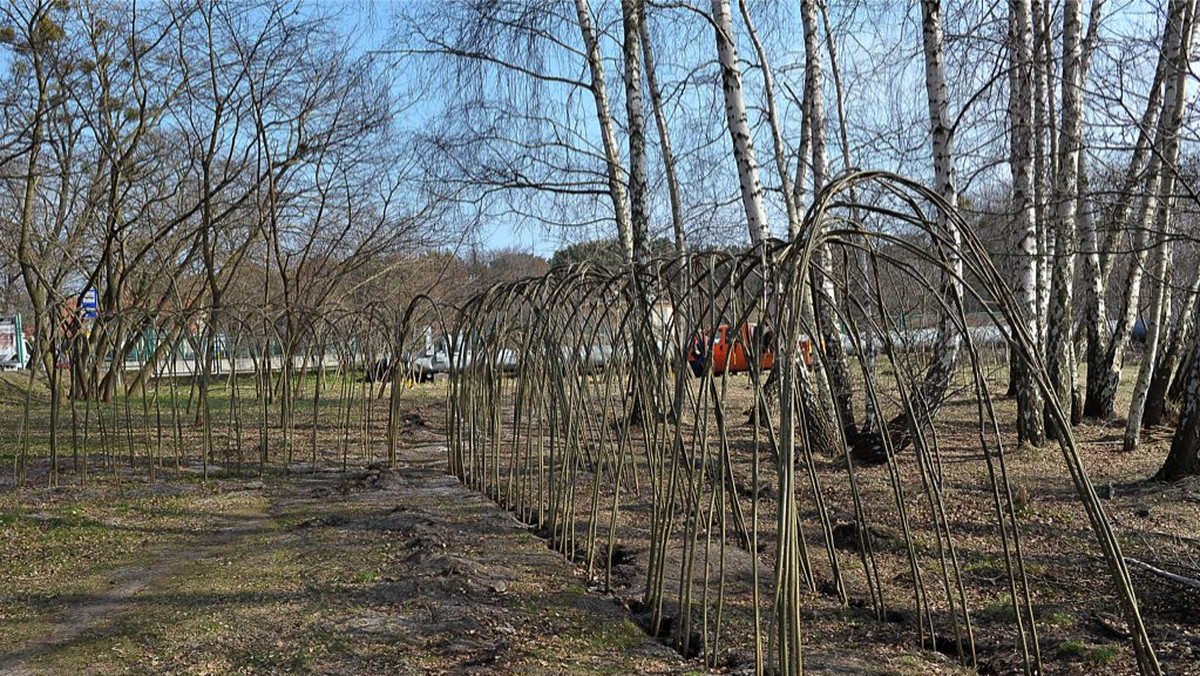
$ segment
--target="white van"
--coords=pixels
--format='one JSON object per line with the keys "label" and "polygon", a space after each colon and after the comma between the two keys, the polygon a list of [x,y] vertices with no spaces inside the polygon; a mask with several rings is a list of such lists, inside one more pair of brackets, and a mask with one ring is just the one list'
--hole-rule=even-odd
{"label": "white van", "polygon": [[31,351],[30,346],[22,331],[20,315],[10,317],[0,317],[0,370],[15,370],[25,368],[28,363]]}

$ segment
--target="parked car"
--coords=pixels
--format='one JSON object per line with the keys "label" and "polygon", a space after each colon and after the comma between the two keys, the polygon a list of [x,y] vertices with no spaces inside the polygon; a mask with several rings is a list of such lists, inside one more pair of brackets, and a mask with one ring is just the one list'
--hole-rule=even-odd
{"label": "parked car", "polygon": [[[425,352],[402,356],[402,363],[413,374],[413,378],[423,382],[432,381],[436,374],[458,373],[472,366],[475,362],[475,355],[470,351],[464,351],[463,347],[464,341],[460,338],[451,342],[448,337],[442,337],[426,347]],[[519,367],[519,361],[517,353],[514,349],[502,348],[495,357],[494,366],[503,372],[513,372]]]}

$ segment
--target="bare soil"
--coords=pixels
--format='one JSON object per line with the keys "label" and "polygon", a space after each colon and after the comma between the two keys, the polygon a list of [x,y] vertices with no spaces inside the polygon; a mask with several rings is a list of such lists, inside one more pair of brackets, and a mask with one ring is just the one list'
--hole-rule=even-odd
{"label": "bare soil", "polygon": [[37,493],[8,508],[0,580],[0,674],[23,676],[38,674],[449,674],[682,673],[688,666],[675,652],[645,636],[622,607],[588,592],[575,571],[511,516],[437,469],[445,456],[442,446],[408,448],[395,472],[380,466],[356,473],[324,472],[280,476],[261,480],[128,486]]}

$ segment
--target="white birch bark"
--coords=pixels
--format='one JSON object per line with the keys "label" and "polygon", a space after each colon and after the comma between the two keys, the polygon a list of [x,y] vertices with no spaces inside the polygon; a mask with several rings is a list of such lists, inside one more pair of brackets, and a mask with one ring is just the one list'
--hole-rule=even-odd
{"label": "white birch bark", "polygon": [[780,179],[788,222],[788,232],[793,236],[800,230],[800,216],[793,192],[788,188],[791,184],[782,136],[782,123],[779,115],[774,92],[775,86],[771,67],[764,47],[760,39],[745,2],[738,1],[738,5],[762,71],[765,97],[767,103],[768,121],[773,144],[773,156]]}
{"label": "white birch bark", "polygon": [[[1148,159],[1153,145],[1153,140],[1162,106],[1162,90],[1167,64],[1164,52],[1160,49],[1159,56],[1146,107],[1138,124],[1138,136],[1123,181],[1122,187],[1119,194],[1128,196],[1136,194],[1139,183],[1144,182]],[[1116,203],[1110,226],[1101,255],[1101,266],[1103,279],[1107,282],[1117,257],[1114,255],[1118,239],[1123,232],[1134,200],[1124,199]],[[1165,34],[1168,29],[1164,26],[1163,45],[1167,44]]]}
{"label": "white birch bark", "polygon": [[626,263],[634,262],[634,243],[630,212],[626,201],[625,174],[614,129],[605,80],[604,69],[590,7],[589,0],[575,0],[578,24],[580,28],[591,75],[591,90],[595,103],[605,156],[607,181],[622,250]]}
{"label": "white birch bark", "polygon": [[[797,206],[798,213],[805,213],[805,199],[811,142],[812,135],[810,114],[807,105],[802,102],[801,109],[801,124],[799,146],[797,154],[796,171],[792,188],[793,201]],[[796,239],[800,234],[798,225],[794,231],[789,230],[789,239]],[[805,86],[807,89],[807,77]]]}
{"label": "white birch bark", "polygon": [[[834,309],[837,296],[831,273],[832,268],[831,253],[826,245],[817,249],[813,267],[814,290],[820,288],[821,294],[814,294],[814,308],[819,316],[826,357],[821,363],[827,380],[835,411],[847,439],[852,441],[858,436],[852,398],[853,387],[842,347],[842,337]],[[805,65],[806,81],[804,93],[804,105],[808,114],[814,196],[823,189],[829,178],[826,118],[824,100],[825,81],[816,0],[801,0],[800,7],[805,46]]]}
{"label": "white birch bark", "polygon": [[1088,317],[1099,325],[1095,328],[1089,326],[1087,389],[1084,412],[1087,416],[1105,418],[1111,416],[1114,411],[1128,337],[1135,319],[1146,252],[1145,227],[1138,227],[1132,262],[1126,274],[1121,311],[1117,314],[1115,329],[1109,330],[1107,310],[1104,306],[1108,282],[1116,256],[1112,255],[1116,248],[1118,236],[1129,228],[1131,206],[1140,202],[1143,207],[1136,211],[1138,225],[1148,225],[1153,203],[1135,199],[1141,185],[1147,196],[1156,193],[1161,164],[1160,157],[1150,157],[1162,104],[1162,87],[1167,65],[1166,50],[1169,27],[1164,27],[1163,43],[1146,107],[1140,120],[1138,137],[1124,177],[1119,199],[1108,223],[1109,230],[1098,253],[1098,263],[1088,262],[1089,302]]}
{"label": "white birch bark", "polygon": [[828,181],[829,175],[827,154],[826,119],[824,104],[824,77],[818,33],[815,0],[801,0],[801,15],[804,35],[805,51],[805,105],[808,111],[810,123],[810,136],[814,195],[822,189]]}
{"label": "white birch bark", "polygon": [[[940,0],[921,0],[926,89],[931,132],[936,191],[950,209],[956,209],[958,199],[951,123],[944,62],[942,17]],[[930,416],[939,407],[950,381],[961,342],[961,336],[954,324],[949,310],[945,310],[940,318],[933,358],[926,372],[922,393]],[[954,221],[943,212],[939,216],[939,228],[944,241],[934,245],[941,248],[949,273],[943,273],[942,288],[943,301],[949,309],[956,306],[961,293],[962,262],[960,257],[961,235]]]}
{"label": "white birch bark", "polygon": [[1081,197],[1078,207],[1083,235],[1083,260],[1086,289],[1085,304],[1085,325],[1086,339],[1085,354],[1087,373],[1087,381],[1084,399],[1084,416],[1094,416],[1100,375],[1103,371],[1103,359],[1107,349],[1109,327],[1106,297],[1106,286],[1102,270],[1101,247],[1094,211],[1089,205],[1090,201],[1082,197],[1089,189],[1089,177],[1086,155],[1080,157]]}
{"label": "white birch bark", "polygon": [[1191,340],[1191,329],[1196,309],[1197,298],[1200,294],[1200,275],[1193,282],[1177,305],[1176,311],[1172,313],[1169,324],[1164,323],[1164,341],[1159,350],[1161,355],[1151,379],[1141,424],[1145,427],[1153,427],[1161,424],[1166,411],[1168,394],[1173,376],[1183,355],[1184,346]]}
{"label": "white birch bark", "polygon": [[[1025,330],[1036,342],[1038,309],[1037,298],[1037,222],[1034,198],[1035,188],[1033,126],[1034,122],[1033,83],[1034,76],[1032,8],[1029,0],[1010,0],[1010,99],[1009,114],[1011,129],[1010,163],[1013,177],[1013,228],[1016,239],[1017,262],[1013,267],[1013,294],[1020,307]],[[1018,439],[1039,446],[1044,440],[1041,397],[1030,366],[1019,358],[1011,361],[1014,366],[1018,405]]]}
{"label": "white birch bark", "polygon": [[[823,4],[820,8],[830,62],[830,72],[835,89],[840,142],[844,171],[849,172],[853,166],[845,102],[845,93],[840,73],[838,53],[826,8]],[[863,417],[858,430],[860,435],[875,435],[878,431],[880,414],[875,408],[873,398],[867,397],[864,403]],[[876,371],[877,349],[873,331],[866,331],[862,336],[864,369],[866,373],[874,375]],[[869,274],[869,257],[866,251],[860,249],[855,255],[856,273],[865,281]],[[856,201],[855,189],[851,188],[850,194],[852,202]],[[857,214],[853,212],[852,218],[857,221]],[[872,317],[868,323],[878,322]],[[870,303],[866,312],[871,313]]]}
{"label": "white birch bark", "polygon": [[1075,242],[1077,230],[1078,170],[1082,138],[1082,73],[1081,6],[1079,0],[1066,0],[1063,11],[1063,57],[1061,125],[1058,170],[1054,199],[1055,249],[1051,279],[1051,303],[1047,326],[1048,372],[1053,393],[1064,413],[1071,411],[1075,384],[1075,371],[1072,335],[1072,310],[1075,261]]}
{"label": "white birch bark", "polygon": [[1036,122],[1034,140],[1035,196],[1038,237],[1038,263],[1037,282],[1038,312],[1037,318],[1039,350],[1045,353],[1047,342],[1047,322],[1049,311],[1051,262],[1053,257],[1053,236],[1050,228],[1049,199],[1052,177],[1056,174],[1054,158],[1057,154],[1057,136],[1055,127],[1053,98],[1054,84],[1053,70],[1054,56],[1051,23],[1052,14],[1049,0],[1032,0],[1035,35],[1034,113]]}
{"label": "white birch bark", "polygon": [[1147,329],[1147,341],[1129,411],[1124,437],[1124,449],[1130,452],[1139,446],[1142,420],[1148,389],[1158,357],[1158,349],[1165,319],[1167,282],[1166,275],[1170,257],[1170,245],[1176,174],[1174,168],[1178,162],[1180,142],[1179,138],[1183,120],[1185,92],[1191,59],[1191,45],[1193,40],[1195,0],[1173,0],[1168,18],[1169,30],[1168,76],[1164,88],[1164,110],[1160,120],[1159,151],[1164,166],[1160,183],[1155,225],[1156,243],[1153,253],[1154,294]]}
{"label": "white birch bark", "polygon": [[649,239],[648,186],[648,166],[646,154],[645,128],[641,68],[642,49],[640,44],[641,34],[640,2],[636,0],[622,0],[624,78],[630,164],[629,192],[630,206],[630,228],[633,241],[633,256],[638,265],[646,265],[649,261],[648,243]]}
{"label": "white birch bark", "polygon": [[729,0],[712,0],[712,15],[728,126],[732,142],[734,158],[738,169],[741,196],[751,240],[755,245],[769,237],[769,227],[765,213],[762,187],[759,179],[753,141],[748,123]]}
{"label": "white birch bark", "polygon": [[[1170,246],[1160,233],[1155,244],[1151,261],[1153,280],[1150,310],[1147,314],[1146,341],[1138,374],[1131,400],[1123,438],[1123,451],[1130,452],[1139,448],[1143,414],[1150,383],[1158,358],[1161,329],[1167,318],[1165,311],[1169,303],[1167,295],[1169,285],[1163,277],[1167,274],[1170,257]],[[1157,221],[1161,226],[1170,222],[1169,211],[1165,204],[1159,207]],[[1164,187],[1173,182],[1169,178],[1162,183]]]}
{"label": "white birch bark", "polygon": [[649,32],[643,6],[643,13],[639,24],[647,90],[649,94],[657,128],[668,193],[676,252],[682,258],[687,252],[685,228],[674,154],[667,119],[664,111],[661,94],[656,75],[654,54],[649,36]]}

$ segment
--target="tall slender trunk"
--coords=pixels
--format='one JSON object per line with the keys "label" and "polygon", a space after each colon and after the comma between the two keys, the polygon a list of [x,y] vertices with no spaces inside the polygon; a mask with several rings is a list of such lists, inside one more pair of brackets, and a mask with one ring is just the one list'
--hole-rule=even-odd
{"label": "tall slender trunk", "polygon": [[[675,252],[682,262],[682,273],[684,286],[690,289],[692,277],[690,261],[686,260],[687,248],[682,204],[669,128],[656,75],[654,54],[648,29],[644,1],[638,0],[640,11],[639,31],[647,91],[649,95],[659,137],[661,154],[668,192]],[[686,399],[686,379],[688,374],[680,369],[675,375],[675,386],[673,410],[678,421]]]}
{"label": "tall slender trunk", "polygon": [[[29,123],[29,143],[25,166],[23,193],[21,198],[19,232],[17,244],[17,262],[33,311],[33,337],[31,369],[35,374],[41,368],[48,374],[55,368],[54,345],[56,338],[49,291],[44,284],[42,266],[36,255],[34,244],[34,230],[36,223],[37,191],[41,172],[39,166],[49,108],[49,78],[39,49],[33,49],[29,52],[37,90],[37,98]],[[35,23],[45,17],[39,13],[30,20]]]}
{"label": "tall slender trunk", "polygon": [[[822,361],[839,424],[847,440],[854,442],[858,432],[853,406],[853,387],[842,344],[842,337],[835,310],[838,301],[832,275],[832,261],[829,247],[823,245],[817,249],[812,268],[813,304],[818,320],[825,357]],[[824,102],[824,71],[816,0],[801,0],[801,16],[804,34],[806,79],[804,94],[809,123],[814,195],[824,188],[829,179],[826,118]],[[816,226],[824,230],[825,223]]]}
{"label": "tall slender trunk", "polygon": [[[1138,138],[1126,169],[1119,196],[1107,225],[1108,229],[1098,254],[1098,271],[1090,260],[1087,270],[1090,293],[1087,300],[1089,320],[1096,318],[1089,326],[1089,339],[1087,351],[1087,380],[1084,415],[1099,418],[1109,418],[1114,411],[1128,337],[1136,316],[1146,252],[1146,228],[1134,226],[1129,222],[1132,205],[1142,204],[1137,223],[1144,226],[1151,212],[1149,203],[1135,198],[1141,185],[1144,195],[1152,194],[1156,189],[1161,159],[1150,155],[1162,106],[1162,88],[1167,66],[1166,48],[1170,27],[1164,26],[1162,44],[1149,96],[1139,124]],[[1110,328],[1105,303],[1108,282],[1116,259],[1115,252],[1119,236],[1131,230],[1136,231],[1133,259],[1126,274],[1121,307],[1115,318],[1115,328]]]}
{"label": "tall slender trunk", "polygon": [[[936,190],[949,209],[956,209],[958,198],[953,142],[954,129],[951,125],[944,60],[941,0],[921,0],[926,89],[931,133]],[[953,321],[953,309],[959,301],[961,293],[962,262],[960,256],[961,234],[955,221],[946,212],[939,212],[939,228],[943,241],[934,244],[941,252],[947,269],[942,273],[941,292],[946,308],[941,312],[933,357],[927,369],[921,392],[927,415],[932,416],[940,406],[948,388],[962,339]]]}
{"label": "tall slender trunk", "polygon": [[1191,331],[1194,316],[1197,310],[1196,304],[1200,287],[1200,276],[1198,276],[1189,288],[1187,293],[1180,302],[1171,325],[1170,337],[1162,350],[1163,356],[1156,365],[1147,394],[1142,423],[1146,427],[1159,426],[1167,411],[1168,391],[1172,377],[1179,366],[1186,346],[1192,338]]}
{"label": "tall slender trunk", "polygon": [[728,128],[731,136],[734,158],[738,169],[740,190],[751,241],[756,244],[767,239],[770,234],[763,201],[763,192],[758,174],[754,145],[746,115],[746,109],[729,0],[712,0],[712,13]]}
{"label": "tall slender trunk", "polygon": [[[1200,475],[1200,340],[1195,340],[1189,358],[1190,366],[1187,373],[1180,421],[1175,433],[1167,459],[1153,478],[1162,481],[1174,481],[1185,477]],[[1200,312],[1196,316],[1197,325],[1193,331],[1200,336]]]}
{"label": "tall slender trunk", "polygon": [[668,123],[664,110],[660,88],[656,76],[654,56],[643,4],[641,20],[639,24],[644,64],[646,87],[649,94],[658,132],[671,212],[671,217],[676,253],[681,257],[685,256],[687,251],[683,211],[676,169],[675,159],[670,136]]}
{"label": "tall slender trunk", "polygon": [[[1058,170],[1054,199],[1055,249],[1051,279],[1051,304],[1047,327],[1048,373],[1054,396],[1063,410],[1072,412],[1071,419],[1075,420],[1074,409],[1076,371],[1072,335],[1072,315],[1077,223],[1079,157],[1082,144],[1082,73],[1081,8],[1079,0],[1066,0],[1063,11],[1063,58],[1061,128],[1059,147]],[[1060,430],[1052,430],[1058,436]]]}
{"label": "tall slender trunk", "polygon": [[[1011,129],[1010,163],[1013,179],[1013,230],[1017,240],[1017,261],[1013,268],[1013,291],[1021,310],[1024,330],[1036,339],[1037,329],[1037,222],[1036,218],[1033,127],[1034,121],[1033,88],[1033,29],[1031,0],[1010,0],[1010,97],[1009,114]],[[1031,366],[1018,357],[1012,360],[1018,407],[1017,422],[1018,439],[1037,446],[1045,442],[1041,397]]]}
{"label": "tall slender trunk", "polygon": [[609,103],[602,59],[592,17],[589,0],[575,0],[578,22],[583,40],[591,77],[591,90],[596,108],[606,163],[606,177],[624,259],[628,264],[635,260],[634,241],[630,211],[626,200],[625,171],[621,159]]}
{"label": "tall slender trunk", "polygon": [[624,76],[626,111],[627,115],[630,170],[629,187],[631,233],[633,238],[634,258],[638,265],[646,265],[649,261],[648,239],[649,215],[647,202],[648,192],[648,165],[647,161],[641,67],[642,49],[640,44],[641,32],[641,9],[639,0],[622,0]]}
{"label": "tall slender trunk", "polygon": [[1034,145],[1036,214],[1038,234],[1038,259],[1037,290],[1038,304],[1037,325],[1038,329],[1037,344],[1039,351],[1045,353],[1047,345],[1047,328],[1049,311],[1051,262],[1053,257],[1053,236],[1051,232],[1049,202],[1052,178],[1056,173],[1057,141],[1053,95],[1055,89],[1053,71],[1054,53],[1051,0],[1032,0],[1035,36],[1034,105],[1035,127]]}
{"label": "tall slender trunk", "polygon": [[793,192],[790,188],[790,181],[782,135],[782,122],[778,113],[774,91],[775,85],[771,67],[764,47],[761,41],[745,2],[739,0],[738,4],[763,74],[764,90],[767,106],[768,118],[772,141],[773,157],[781,183],[781,189],[788,220],[789,233],[799,233],[801,218]]}
{"label": "tall slender trunk", "polygon": [[1160,183],[1155,232],[1157,241],[1153,253],[1153,270],[1154,294],[1147,331],[1147,341],[1128,415],[1124,438],[1124,447],[1127,452],[1139,447],[1142,419],[1151,379],[1158,359],[1158,350],[1166,318],[1167,271],[1171,256],[1170,248],[1176,172],[1180,143],[1179,137],[1183,122],[1185,90],[1192,56],[1191,49],[1195,24],[1194,20],[1195,0],[1173,0],[1168,19],[1170,40],[1166,43],[1171,51],[1168,57],[1169,75],[1164,88],[1164,106],[1159,128],[1159,155],[1164,166]]}
{"label": "tall slender trunk", "polygon": [[[843,170],[849,172],[853,166],[845,102],[845,93],[840,72],[838,53],[827,11],[823,3],[820,8],[830,63],[830,73],[835,87],[840,146],[842,155]],[[875,374],[877,354],[876,338],[873,331],[867,331],[861,338],[863,367],[866,373]],[[863,418],[858,429],[858,434],[871,435],[878,434],[879,413],[874,406],[874,399],[868,396],[864,402]],[[865,281],[869,274],[869,254],[861,248],[855,255],[856,274]],[[850,191],[851,202],[857,201],[856,190],[852,187]],[[868,320],[868,325],[877,323],[877,317]],[[874,312],[868,303],[865,310],[869,313]],[[852,211],[852,219],[858,220],[856,211]]]}

